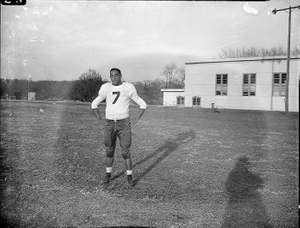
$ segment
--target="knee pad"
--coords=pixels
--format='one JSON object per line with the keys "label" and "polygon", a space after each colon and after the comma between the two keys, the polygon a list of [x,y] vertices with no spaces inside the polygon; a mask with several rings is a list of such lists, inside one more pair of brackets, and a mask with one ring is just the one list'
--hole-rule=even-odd
{"label": "knee pad", "polygon": [[130,158],[130,152],[129,148],[122,148],[122,155],[123,159],[127,159]]}
{"label": "knee pad", "polygon": [[115,148],[113,147],[106,147],[106,156],[110,158],[114,156],[114,154]]}

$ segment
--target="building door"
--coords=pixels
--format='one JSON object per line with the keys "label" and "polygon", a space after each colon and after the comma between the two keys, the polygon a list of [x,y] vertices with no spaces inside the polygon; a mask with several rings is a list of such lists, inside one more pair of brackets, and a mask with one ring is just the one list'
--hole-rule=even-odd
{"label": "building door", "polygon": [[195,96],[192,98],[192,103],[193,107],[199,107],[200,106],[201,98],[202,97],[197,96],[199,97]]}
{"label": "building door", "polygon": [[185,98],[181,96],[178,96],[177,99],[177,106],[184,106],[184,104]]}

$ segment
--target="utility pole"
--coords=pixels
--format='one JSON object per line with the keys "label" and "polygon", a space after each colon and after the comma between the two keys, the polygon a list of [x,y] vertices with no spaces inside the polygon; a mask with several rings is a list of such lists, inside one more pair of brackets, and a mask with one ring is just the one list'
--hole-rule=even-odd
{"label": "utility pole", "polygon": [[288,8],[276,9],[275,9],[271,12],[275,15],[277,12],[282,11],[287,11],[289,15],[288,20],[288,34],[287,51],[287,67],[286,82],[285,99],[285,114],[288,115],[289,113],[289,81],[290,63],[290,47],[291,29],[291,14],[293,10],[297,8],[300,9],[300,5],[292,7],[290,5]]}
{"label": "utility pole", "polygon": [[29,87],[31,80],[31,75],[29,75],[27,79],[27,100],[29,100]]}

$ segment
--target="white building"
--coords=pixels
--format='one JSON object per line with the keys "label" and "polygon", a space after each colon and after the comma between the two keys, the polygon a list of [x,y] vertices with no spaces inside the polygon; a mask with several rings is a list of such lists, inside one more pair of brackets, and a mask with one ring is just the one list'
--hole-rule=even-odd
{"label": "white building", "polygon": [[[188,107],[198,106],[206,108],[210,108],[213,102],[214,107],[232,109],[259,110],[264,110],[285,111],[285,102],[287,57],[264,57],[266,58],[228,59],[215,61],[189,62],[185,64],[185,90],[171,89],[163,89],[164,105],[172,104]],[[299,85],[300,63],[300,57],[290,57],[289,94],[289,111],[295,112],[299,112]]]}
{"label": "white building", "polygon": [[170,89],[161,89],[161,90],[163,93],[163,105],[166,106],[185,106],[184,97],[184,89],[179,89],[174,88]]}

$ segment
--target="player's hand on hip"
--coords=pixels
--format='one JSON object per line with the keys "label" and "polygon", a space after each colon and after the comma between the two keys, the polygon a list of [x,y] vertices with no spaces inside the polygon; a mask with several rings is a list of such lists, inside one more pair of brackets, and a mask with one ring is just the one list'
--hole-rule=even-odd
{"label": "player's hand on hip", "polygon": [[101,129],[104,129],[106,122],[106,118],[101,118],[100,117],[99,122],[101,126]]}
{"label": "player's hand on hip", "polygon": [[137,124],[138,120],[136,119],[135,119],[131,121],[132,126],[133,125]]}

